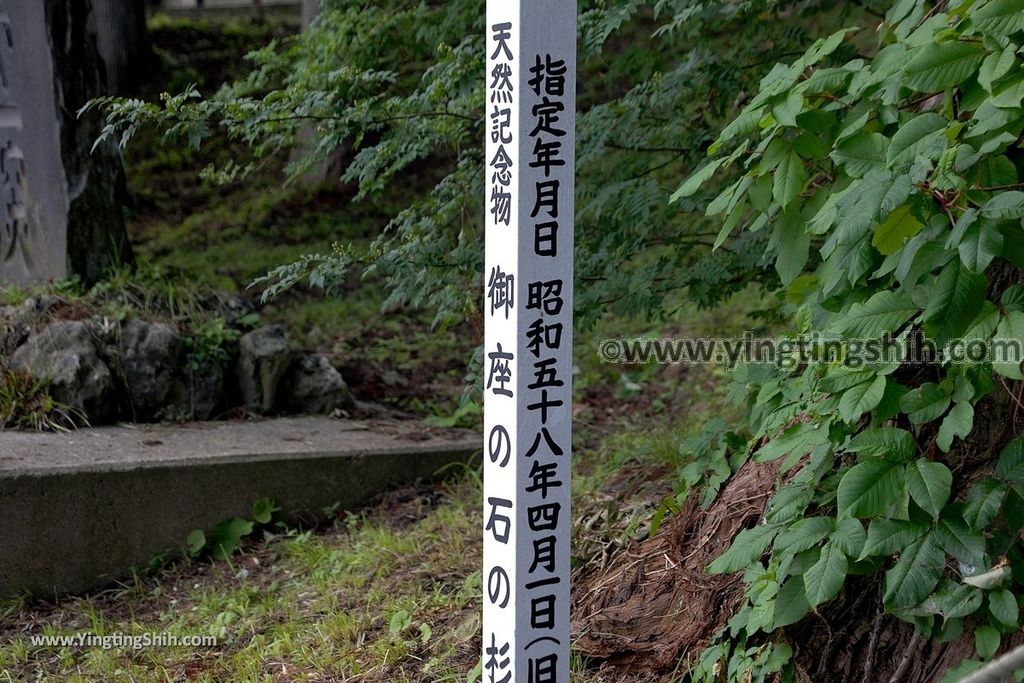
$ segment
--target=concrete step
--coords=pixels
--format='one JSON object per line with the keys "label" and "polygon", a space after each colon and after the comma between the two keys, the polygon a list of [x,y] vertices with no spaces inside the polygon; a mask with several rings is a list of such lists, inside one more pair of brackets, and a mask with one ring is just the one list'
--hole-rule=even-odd
{"label": "concrete step", "polygon": [[145,567],[156,554],[181,552],[190,530],[210,528],[229,517],[248,517],[252,502],[271,496],[281,509],[280,518],[288,522],[315,517],[324,507],[339,503],[343,509],[357,506],[391,486],[434,475],[447,464],[470,461],[481,449],[481,436],[471,430],[439,430],[415,421],[379,420],[345,420],[322,417],[296,417],[261,421],[119,426],[84,430],[66,434],[0,431],[0,596],[28,593],[49,597],[93,589],[126,575],[132,567]]}

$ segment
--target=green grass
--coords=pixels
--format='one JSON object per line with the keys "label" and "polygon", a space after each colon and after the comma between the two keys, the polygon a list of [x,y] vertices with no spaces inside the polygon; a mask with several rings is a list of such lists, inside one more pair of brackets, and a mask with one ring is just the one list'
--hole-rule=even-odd
{"label": "green grass", "polygon": [[[229,561],[180,560],[106,592],[44,604],[17,601],[0,604],[0,672],[0,680],[277,681],[333,679],[372,682],[469,681],[479,653],[481,517],[479,471],[471,468],[433,490],[411,488],[387,495],[378,505],[356,513],[333,513],[318,529],[281,529],[276,535],[247,542]],[[728,418],[734,409],[727,402],[723,373],[715,368],[663,366],[637,369],[642,389],[616,396],[594,373],[622,371],[621,366],[595,366],[592,338],[630,333],[629,324],[609,319],[579,339],[577,361],[582,370],[574,442],[574,570],[597,572],[604,558],[647,536],[660,501],[679,492],[677,471],[690,461],[679,445],[713,417]],[[73,634],[85,631],[98,634],[164,632],[176,635],[214,635],[217,647],[148,649],[138,651],[31,647],[29,634]],[[686,309],[655,332],[668,334],[672,327],[685,327],[688,335],[737,332],[757,323],[746,314],[760,304],[753,292],[714,314]],[[578,656],[573,662],[573,682],[604,683],[645,680],[642,674],[599,673]]]}
{"label": "green grass", "polygon": [[[89,681],[110,680],[164,681],[184,678],[195,681],[350,680],[382,682],[467,681],[479,655],[481,496],[479,472],[470,469],[433,493],[390,497],[360,515],[344,514],[321,530],[290,530],[246,546],[229,561],[215,563],[187,560],[105,592],[48,605],[31,605],[21,601],[0,604],[0,672],[0,681],[45,680]],[[575,487],[579,519],[599,519],[577,535],[577,550],[588,547],[583,536],[621,538],[636,533],[652,508],[642,501],[629,500],[638,479],[672,452],[670,433],[655,428],[578,456]],[[29,634],[71,635],[85,631],[97,634],[164,632],[176,635],[212,635],[218,639],[217,647],[145,649],[140,651],[31,647]],[[614,501],[621,511],[613,517],[600,517],[610,500],[605,492],[612,481],[620,491]],[[593,681],[582,661],[576,661],[575,681]]]}

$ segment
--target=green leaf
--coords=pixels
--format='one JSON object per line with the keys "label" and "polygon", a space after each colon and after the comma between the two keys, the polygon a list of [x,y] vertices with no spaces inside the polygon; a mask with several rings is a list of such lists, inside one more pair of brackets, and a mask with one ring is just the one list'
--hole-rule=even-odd
{"label": "green leaf", "polygon": [[738,534],[728,549],[711,563],[707,569],[708,573],[715,574],[732,573],[745,568],[760,556],[778,532],[778,527],[774,525],[760,525],[750,529],[745,529]]}
{"label": "green leaf", "polygon": [[884,518],[876,518],[870,522],[864,546],[858,558],[862,560],[874,556],[888,557],[898,552],[927,532],[928,526],[917,522]]}
{"label": "green leaf", "polygon": [[903,469],[898,464],[884,460],[871,460],[853,466],[845,473],[840,481],[837,492],[837,504],[840,517],[851,517],[862,518],[875,517],[884,513],[902,497],[904,488]]}
{"label": "green leaf", "polygon": [[942,509],[948,501],[951,493],[952,477],[951,471],[942,463],[929,461],[925,459],[919,459],[907,465],[906,472],[907,487],[913,500],[924,510],[931,514],[933,518],[937,518]]}
{"label": "green leaf", "polygon": [[669,200],[671,204],[679,199],[691,196],[697,192],[703,184],[713,176],[725,159],[722,158],[713,160],[695,172],[683,183],[679,187],[671,196]]}
{"label": "green leaf", "polygon": [[775,600],[775,608],[773,622],[773,628],[777,629],[795,623],[805,616],[810,611],[810,605],[807,599],[803,577],[798,575],[789,578],[781,587]]}
{"label": "green leaf", "polygon": [[878,133],[871,133],[862,131],[851,137],[842,141],[830,155],[834,162],[843,167],[846,173],[853,178],[861,178],[869,172],[884,165],[889,141],[886,137]]}
{"label": "green leaf", "polygon": [[775,172],[773,183],[773,196],[783,209],[787,207],[801,192],[806,178],[805,168],[803,162],[796,152],[790,149],[783,157]]}
{"label": "green leaf", "polygon": [[904,609],[916,606],[928,596],[941,579],[946,557],[931,533],[911,543],[901,553],[898,561],[885,575],[883,600],[890,609]]}
{"label": "green leaf", "polygon": [[1024,28],[1024,0],[993,0],[970,14],[971,20],[975,27],[984,32],[999,35],[1008,35]]}
{"label": "green leaf", "polygon": [[910,421],[915,425],[930,422],[939,418],[947,409],[951,401],[950,393],[941,386],[934,383],[926,383],[904,395],[900,402],[900,407],[903,412],[908,414]]}
{"label": "green leaf", "polygon": [[799,212],[795,211],[784,211],[774,221],[775,228],[773,240],[776,247],[777,255],[775,266],[783,285],[787,285],[801,274],[808,260],[810,241],[810,237],[805,230],[804,222]]}
{"label": "green leaf", "polygon": [[960,561],[973,566],[981,564],[985,557],[985,540],[980,531],[973,531],[963,522],[952,515],[942,516],[935,528],[935,537],[942,549]]}
{"label": "green leaf", "polygon": [[975,273],[984,272],[994,258],[1002,253],[1004,241],[1004,237],[997,223],[983,219],[975,222],[967,228],[958,247],[959,254],[962,262],[969,270]]}
{"label": "green leaf", "polygon": [[865,339],[877,339],[896,330],[919,312],[918,306],[905,294],[889,290],[883,290],[873,295],[865,302],[852,304],[847,313],[837,320],[835,331],[839,331],[852,338]]}
{"label": "green leaf", "polygon": [[991,478],[987,478],[976,483],[971,487],[964,505],[963,516],[965,520],[972,529],[979,530],[985,528],[998,513],[1007,492],[1006,487],[1001,483]]}
{"label": "green leaf", "polygon": [[220,560],[227,559],[234,551],[242,538],[252,533],[254,524],[250,521],[238,518],[233,518],[220,523],[212,529],[208,536],[208,545],[214,558]]}
{"label": "green leaf", "polygon": [[803,519],[795,523],[776,538],[773,548],[776,554],[787,553],[798,553],[813,547],[832,532],[834,527],[834,520],[830,517],[817,516]]}
{"label": "green leaf", "polygon": [[398,610],[391,616],[389,623],[389,631],[391,635],[399,635],[410,627],[412,622],[411,616],[407,610]]}
{"label": "green leaf", "polygon": [[801,457],[816,446],[827,442],[828,438],[827,430],[807,422],[801,422],[788,428],[779,436],[772,439],[754,454],[754,461],[759,462],[765,462],[776,459],[788,454]]}
{"label": "green leaf", "polygon": [[996,357],[992,362],[993,369],[996,373],[1012,379],[1024,379],[1021,369],[1020,352],[1024,343],[1024,313],[1017,311],[1009,311],[1000,320],[996,329],[992,350]]}
{"label": "green leaf", "polygon": [[971,272],[957,259],[944,266],[936,281],[924,313],[925,330],[939,345],[944,344],[950,339],[960,337],[971,323],[983,304],[987,282],[983,274]]}
{"label": "green leaf", "polygon": [[1012,483],[1024,481],[1024,437],[1017,437],[1008,443],[1001,451],[996,467],[996,474],[1005,481]]}
{"label": "green leaf", "polygon": [[801,93],[796,90],[790,90],[785,96],[772,105],[772,114],[778,123],[782,126],[793,127],[797,126],[796,116],[800,113],[803,107],[803,97]]}
{"label": "green leaf", "polygon": [[954,41],[928,44],[918,51],[905,68],[907,86],[919,92],[933,92],[947,89],[964,81],[978,68],[986,53],[980,44]]}
{"label": "green leaf", "polygon": [[947,124],[946,118],[934,113],[926,113],[914,117],[904,124],[893,136],[892,141],[888,148],[886,162],[889,167],[899,165],[910,164],[914,162],[918,156],[927,153],[927,158],[935,158],[942,147],[932,150],[938,140],[942,140],[942,133]]}
{"label": "green leaf", "polygon": [[840,548],[832,543],[828,543],[822,548],[819,560],[803,574],[806,596],[811,607],[815,607],[835,597],[842,588],[848,569],[848,564],[846,556]]}
{"label": "green leaf", "polygon": [[1000,642],[1000,634],[993,626],[984,625],[977,628],[975,632],[975,644],[978,655],[984,660],[991,659],[998,650]]}
{"label": "green leaf", "polygon": [[996,620],[1005,625],[1011,627],[1017,627],[1018,623],[1019,613],[1018,603],[1013,593],[1005,589],[1001,589],[988,593],[989,605],[989,611]]}
{"label": "green leaf", "polygon": [[858,453],[872,457],[879,457],[894,461],[904,461],[913,456],[916,451],[916,443],[913,435],[903,429],[892,427],[879,427],[865,430],[853,438],[846,447],[848,451]]}
{"label": "green leaf", "polygon": [[[995,52],[988,55],[983,62],[978,72],[978,82],[988,93],[992,93],[993,84],[1012,68],[1016,60],[1016,54],[1014,45],[1008,45],[1000,52]],[[1023,3],[1024,0],[1017,0]]]}
{"label": "green leaf", "polygon": [[976,588],[968,585],[958,584],[944,594],[937,595],[936,606],[946,620],[965,617],[975,613],[981,606],[983,599],[983,592]]}
{"label": "green leaf", "polygon": [[839,402],[839,413],[844,420],[849,423],[854,423],[865,413],[876,407],[883,397],[886,383],[886,376],[878,375],[872,380],[854,386],[844,392]]}
{"label": "green leaf", "polygon": [[188,554],[193,557],[197,556],[203,549],[206,545],[206,538],[204,532],[200,529],[196,529],[189,533],[186,541]]}
{"label": "green leaf", "polygon": [[863,550],[866,540],[866,533],[862,525],[857,519],[845,518],[837,521],[835,530],[832,535],[830,540],[849,557],[858,557]]}
{"label": "green leaf", "polygon": [[253,504],[251,510],[254,520],[260,524],[270,524],[273,513],[279,509],[276,506],[273,498],[266,497],[258,500]]}
{"label": "green leaf", "polygon": [[980,212],[982,216],[986,218],[1003,220],[1024,218],[1024,191],[1013,190],[999,193],[995,195],[982,206]]}
{"label": "green leaf", "polygon": [[919,232],[924,225],[913,215],[911,204],[905,204],[890,213],[886,220],[876,227],[872,243],[882,255],[891,255],[901,250],[909,239]]}
{"label": "green leaf", "polygon": [[942,422],[937,436],[936,443],[943,452],[949,452],[954,438],[964,438],[969,435],[973,427],[974,409],[970,402],[964,401],[955,404],[952,410],[945,417]]}

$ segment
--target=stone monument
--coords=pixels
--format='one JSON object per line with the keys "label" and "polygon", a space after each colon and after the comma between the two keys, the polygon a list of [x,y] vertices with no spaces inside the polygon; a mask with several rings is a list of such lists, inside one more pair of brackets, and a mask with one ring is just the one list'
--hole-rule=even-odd
{"label": "stone monument", "polygon": [[0,0],[0,283],[20,283],[58,279],[77,275],[87,282],[95,281],[109,267],[132,260],[119,201],[123,186],[123,173],[119,154],[114,142],[93,146],[102,126],[95,113],[80,118],[77,111],[92,98],[105,93],[103,64],[98,55],[90,0]]}

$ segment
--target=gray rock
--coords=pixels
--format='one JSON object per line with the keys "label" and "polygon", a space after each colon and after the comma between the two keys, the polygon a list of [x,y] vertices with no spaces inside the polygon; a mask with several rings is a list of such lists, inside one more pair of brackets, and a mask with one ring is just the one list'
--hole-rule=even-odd
{"label": "gray rock", "polygon": [[322,413],[329,413],[338,408],[353,408],[355,403],[351,394],[341,375],[324,355],[297,354],[281,384],[280,391],[281,397],[280,406],[286,412],[307,414]]}
{"label": "gray rock", "polygon": [[0,311],[0,368],[2,368],[5,358],[13,353],[28,337],[31,329],[20,318],[18,308],[11,306],[1,306]]}
{"label": "gray rock", "polygon": [[225,406],[225,371],[223,366],[212,360],[201,362],[197,367],[189,368],[188,413],[191,418],[197,420],[209,420],[218,416]]}
{"label": "gray rock", "polygon": [[116,395],[113,377],[107,364],[102,360],[97,343],[88,325],[81,321],[59,321],[50,324],[29,338],[11,357],[10,365],[12,369],[20,370],[35,378],[49,381],[51,394],[56,401],[80,410],[94,421],[104,421],[116,413]]}
{"label": "gray rock", "polygon": [[122,330],[119,348],[121,364],[133,421],[145,422],[176,417],[185,410],[182,400],[185,394],[183,384],[178,378],[178,372],[183,360],[183,341],[176,326],[164,323],[133,319],[126,323]]}
{"label": "gray rock", "polygon": [[243,402],[249,410],[260,413],[269,413],[274,409],[278,386],[292,360],[288,342],[282,327],[275,325],[260,327],[242,336],[239,341],[239,357],[237,371],[238,383]]}

